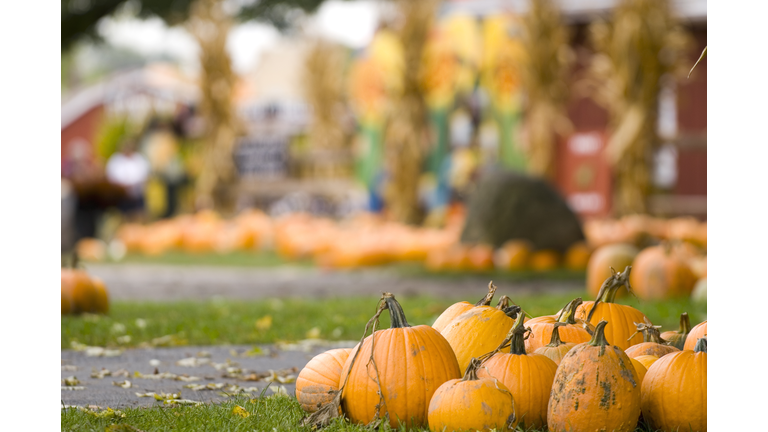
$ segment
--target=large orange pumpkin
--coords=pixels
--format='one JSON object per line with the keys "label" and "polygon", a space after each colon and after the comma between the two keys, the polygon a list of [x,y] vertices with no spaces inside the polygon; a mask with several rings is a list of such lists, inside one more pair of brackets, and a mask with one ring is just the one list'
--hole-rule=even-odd
{"label": "large orange pumpkin", "polygon": [[619,432],[630,432],[635,430],[640,414],[640,382],[639,377],[631,361],[620,347],[608,343],[605,333],[607,322],[603,320],[597,324],[592,340],[578,345],[567,353],[558,367],[549,401],[547,421],[551,432],[571,431],[592,431],[601,430]]}
{"label": "large orange pumpkin", "polygon": [[625,353],[631,358],[646,355],[653,355],[660,358],[671,353],[680,351],[678,348],[665,344],[665,341],[661,338],[658,328],[661,326],[653,326],[651,322],[646,320],[645,322],[637,324],[637,332],[643,334],[643,342],[625,349]]}
{"label": "large orange pumpkin", "polygon": [[426,424],[429,403],[436,389],[448,380],[460,378],[461,374],[454,354],[448,342],[435,330],[429,326],[423,325],[412,327],[408,325],[402,309],[392,293],[384,293],[382,308],[389,309],[392,328],[375,332],[352,351],[342,371],[341,380],[343,387],[341,398],[342,410],[352,422],[366,424],[376,419],[376,413],[381,418],[388,414],[390,427],[397,428],[402,424],[407,428],[422,427]]}
{"label": "large orange pumpkin", "polygon": [[352,349],[332,349],[316,356],[307,363],[298,376],[296,382],[296,398],[304,410],[311,413],[316,411],[323,405],[332,401],[334,397],[333,391],[338,391],[342,369]]}
{"label": "large orange pumpkin", "polygon": [[434,431],[453,430],[490,430],[507,431],[515,425],[515,405],[513,395],[502,382],[488,378],[479,378],[477,371],[481,361],[473,358],[463,378],[450,380],[439,387],[435,392],[429,404],[428,421],[430,429]]}
{"label": "large orange pumpkin", "polygon": [[633,345],[643,342],[643,336],[638,333],[634,334],[636,329],[635,322],[645,322],[646,316],[641,312],[633,307],[614,303],[616,294],[620,288],[624,287],[631,290],[628,280],[632,267],[627,267],[624,272],[615,272],[604,282],[596,301],[584,302],[577,310],[576,318],[586,321],[593,325],[602,320],[606,320],[609,324],[605,330],[605,335],[609,343],[622,349],[626,349]]}
{"label": "large orange pumpkin", "polygon": [[643,416],[653,430],[673,430],[701,432],[707,430],[707,365],[706,338],[698,339],[695,350],[685,350],[665,356],[657,361],[649,368],[642,386],[641,404]]}
{"label": "large orange pumpkin", "polygon": [[488,293],[479,301],[473,305],[465,301],[456,303],[447,308],[436,320],[432,326],[436,330],[440,332],[456,318],[460,315],[475,307],[489,306],[490,305],[497,288],[491,281],[488,286]]}
{"label": "large orange pumpkin", "polygon": [[646,369],[647,371],[651,366],[652,364],[659,359],[659,357],[654,355],[642,355],[634,358],[633,360],[635,360],[641,363]]}
{"label": "large orange pumpkin", "polygon": [[529,330],[524,324],[524,313],[520,312],[510,332],[511,336],[509,353],[499,352],[487,359],[478,373],[479,377],[489,377],[497,379],[509,389],[515,401],[516,424],[521,424],[524,428],[533,428],[537,429],[545,426],[547,422],[547,404],[558,365],[548,357],[538,354],[527,354],[524,341],[525,335]]}
{"label": "large orange pumpkin", "polygon": [[108,313],[109,309],[109,300],[108,291],[104,283],[101,279],[92,276],[91,280],[95,290],[95,301],[94,312],[104,314]]}
{"label": "large orange pumpkin", "polygon": [[565,342],[571,342],[577,344],[591,340],[591,334],[583,327],[586,321],[574,319],[578,306],[582,304],[582,298],[577,298],[568,303],[558,316],[544,316],[531,319],[525,324],[531,328],[531,333],[525,341],[526,351],[531,354],[543,346],[550,341],[556,323],[560,323],[564,325],[559,329],[560,339]]}
{"label": "large orange pumpkin", "polygon": [[647,248],[640,252],[632,264],[633,269],[630,282],[635,292],[639,298],[644,300],[673,298],[690,296],[696,281],[696,279],[686,261],[686,260],[673,253],[671,247],[662,245]]}
{"label": "large orange pumpkin", "polygon": [[95,312],[97,291],[87,273],[83,270],[72,268],[73,269],[61,268],[61,274],[62,290],[68,291],[71,295],[74,313],[91,312]]}
{"label": "large orange pumpkin", "polygon": [[680,317],[680,323],[678,331],[668,331],[661,333],[661,339],[665,340],[670,346],[674,346],[680,350],[684,349],[686,338],[691,330],[691,326],[689,317],[687,313],[683,312]]}
{"label": "large orange pumpkin", "polygon": [[567,352],[577,345],[576,343],[566,343],[561,341],[559,334],[560,327],[566,325],[566,324],[558,322],[553,329],[549,344],[546,345],[535,350],[534,353],[544,355],[554,361],[558,366]]}
{"label": "large orange pumpkin", "polygon": [[[610,268],[619,269],[624,268],[631,265],[639,251],[636,247],[630,244],[617,243],[600,247],[590,257],[587,267],[587,291],[591,297],[596,297],[604,281],[611,276]],[[616,296],[621,297],[620,291]]]}
{"label": "large orange pumpkin", "polygon": [[701,323],[693,327],[690,332],[686,338],[685,344],[683,350],[693,350],[696,344],[700,338],[705,338],[707,335],[707,322],[706,320]]}
{"label": "large orange pumpkin", "polygon": [[493,350],[502,342],[513,325],[520,310],[519,306],[509,306],[509,298],[504,295],[496,308],[485,306],[475,307],[460,315],[441,331],[455,353],[460,368],[467,368],[472,357],[479,357]]}

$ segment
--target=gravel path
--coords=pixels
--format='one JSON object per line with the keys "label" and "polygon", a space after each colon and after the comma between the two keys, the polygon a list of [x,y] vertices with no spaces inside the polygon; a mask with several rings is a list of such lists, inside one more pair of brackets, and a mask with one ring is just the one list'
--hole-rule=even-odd
{"label": "gravel path", "polygon": [[[453,297],[462,297],[468,292],[474,293],[488,285],[487,276],[464,275],[453,278],[435,278],[406,276],[384,269],[349,272],[293,267],[259,268],[210,267],[134,264],[90,264],[87,269],[91,274],[102,278],[109,288],[111,298],[115,300],[138,300],[169,301],[194,299],[203,300],[218,297],[241,299],[251,299],[301,296],[317,298],[354,295],[379,295],[385,291],[392,292],[405,296],[424,294]],[[497,282],[505,293],[517,293],[521,294],[562,292],[583,289],[583,282],[571,280],[532,280],[520,282]]]}

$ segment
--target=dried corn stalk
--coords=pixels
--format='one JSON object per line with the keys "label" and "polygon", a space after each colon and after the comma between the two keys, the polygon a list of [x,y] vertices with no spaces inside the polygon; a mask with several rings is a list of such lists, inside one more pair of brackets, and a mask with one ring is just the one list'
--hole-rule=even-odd
{"label": "dried corn stalk", "polygon": [[522,33],[521,37],[526,59],[521,70],[523,86],[527,95],[527,106],[525,120],[527,139],[525,146],[528,156],[528,168],[533,174],[552,179],[554,175],[554,151],[557,135],[566,135],[571,129],[571,125],[565,113],[565,107],[569,94],[567,81],[569,68],[573,55],[569,47],[569,37],[558,8],[552,0],[531,1],[527,16],[522,20]]}
{"label": "dried corn stalk", "polygon": [[315,149],[339,149],[346,148],[350,142],[350,136],[340,120],[345,117],[345,72],[346,54],[343,48],[330,42],[319,40],[310,51],[306,59],[304,75],[305,91],[306,98],[313,111],[312,121],[309,132],[309,142],[311,147]]}
{"label": "dried corn stalk", "polygon": [[607,160],[614,166],[615,178],[614,211],[619,215],[647,212],[647,200],[651,187],[651,170],[654,151],[659,143],[657,135],[657,111],[659,94],[663,78],[670,74],[685,76],[682,53],[688,42],[688,37],[672,13],[668,0],[624,0],[615,10],[612,23],[598,21],[591,26],[592,37],[598,52],[594,57],[590,68],[595,92],[595,100],[608,108],[610,113],[612,134],[606,149]]}
{"label": "dried corn stalk", "polygon": [[417,187],[426,150],[426,140],[428,132],[427,117],[427,110],[420,80],[424,46],[437,10],[438,0],[411,1],[397,0],[397,4],[402,20],[402,25],[398,33],[403,48],[404,58],[404,69],[401,95],[393,95],[392,111],[385,133],[385,163],[390,177],[384,193],[389,213],[396,220],[406,223],[420,223],[421,216],[418,204],[418,192]]}
{"label": "dried corn stalk", "polygon": [[238,126],[233,101],[233,95],[237,77],[233,72],[231,59],[226,48],[226,42],[232,23],[232,17],[227,14],[223,6],[224,0],[197,0],[191,7],[190,19],[186,23],[187,28],[200,46],[200,87],[201,97],[200,110],[206,126],[205,132],[203,166],[196,185],[198,207],[214,208],[227,211],[232,206],[234,188],[237,178],[232,157],[232,152],[238,132]]}

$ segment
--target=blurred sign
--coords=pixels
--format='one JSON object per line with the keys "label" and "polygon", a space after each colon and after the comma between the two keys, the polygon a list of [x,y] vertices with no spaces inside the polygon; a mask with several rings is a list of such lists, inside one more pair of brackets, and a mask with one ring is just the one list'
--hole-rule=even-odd
{"label": "blurred sign", "polygon": [[610,210],[611,180],[610,168],[602,156],[606,143],[606,138],[603,132],[589,131],[576,133],[558,143],[557,160],[557,186],[566,199],[572,210],[581,216],[606,216]]}
{"label": "blurred sign", "polygon": [[285,177],[288,172],[288,146],[289,142],[287,136],[274,136],[260,135],[258,136],[248,136],[241,139],[236,146],[234,153],[235,164],[240,175],[244,177],[278,178]]}

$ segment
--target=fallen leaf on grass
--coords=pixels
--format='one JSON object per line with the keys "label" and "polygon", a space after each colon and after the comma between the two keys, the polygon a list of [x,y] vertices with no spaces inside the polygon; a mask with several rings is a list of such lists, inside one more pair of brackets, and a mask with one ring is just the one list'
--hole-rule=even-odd
{"label": "fallen leaf on grass", "polygon": [[79,410],[87,413],[95,417],[104,419],[119,418],[125,418],[126,416],[122,411],[118,410],[114,410],[108,407],[104,410],[98,411],[99,407],[91,409],[84,408],[78,407]]}
{"label": "fallen leaf on grass", "polygon": [[89,346],[80,343],[76,341],[71,341],[71,346],[73,350],[78,351],[83,351],[87,357],[113,357],[121,355],[124,351],[121,349],[109,349],[102,347]]}
{"label": "fallen leaf on grass", "polygon": [[176,346],[185,345],[189,342],[180,335],[182,334],[171,334],[158,337],[153,339],[148,342],[145,342],[139,345],[141,347],[161,347]]}
{"label": "fallen leaf on grass", "polygon": [[229,360],[231,359],[225,359],[227,360],[223,363],[209,363],[217,370],[223,370],[231,367],[235,367],[239,366],[239,363],[235,361]]}
{"label": "fallen leaf on grass", "polygon": [[77,366],[71,365],[62,365],[61,368],[62,371],[76,371],[78,370]]}
{"label": "fallen leaf on grass", "polygon": [[201,378],[193,376],[182,375],[175,377],[175,380],[179,381],[188,382],[200,381],[202,379]]}
{"label": "fallen leaf on grass", "polygon": [[313,328],[306,332],[306,337],[309,339],[317,339],[321,336],[321,331],[319,327],[313,327]]}
{"label": "fallen leaf on grass", "polygon": [[202,405],[202,402],[189,400],[187,399],[171,399],[164,401],[164,404],[173,405]]}
{"label": "fallen leaf on grass", "polygon": [[116,341],[120,344],[126,344],[130,343],[132,338],[131,337],[130,335],[123,335],[125,336],[120,336],[116,338]]}
{"label": "fallen leaf on grass", "polygon": [[61,390],[74,391],[79,390],[83,390],[86,388],[83,386],[63,386],[62,385]]}
{"label": "fallen leaf on grass", "polygon": [[263,380],[266,382],[274,382],[276,381],[283,384],[295,382],[297,376],[286,373],[285,374],[285,370],[277,371],[269,370],[270,375]]}
{"label": "fallen leaf on grass", "polygon": [[267,315],[255,321],[255,326],[259,331],[264,332],[265,332],[271,328],[273,320],[271,315]]}
{"label": "fallen leaf on grass", "polygon": [[97,369],[92,369],[91,375],[90,376],[91,378],[102,379],[106,376],[111,376],[111,371],[105,368],[103,368],[99,371],[95,370]]}
{"label": "fallen leaf on grass", "polygon": [[161,361],[156,359],[150,359],[149,362],[150,366],[157,367],[161,365]]}
{"label": "fallen leaf on grass", "polygon": [[127,380],[125,380],[121,382],[114,382],[113,380],[112,384],[115,386],[118,386],[124,388],[124,389],[131,388],[132,386],[131,382]]}
{"label": "fallen leaf on grass", "polygon": [[192,389],[193,391],[208,390],[217,390],[222,388],[227,384],[223,383],[209,383],[204,385],[202,384],[192,384],[186,385],[183,387]]}
{"label": "fallen leaf on grass", "polygon": [[158,380],[163,379],[177,379],[178,375],[168,372],[159,373],[153,374],[143,374],[135,370],[134,375],[135,378],[146,379]]}
{"label": "fallen leaf on grass", "polygon": [[205,365],[207,365],[211,363],[210,359],[208,358],[188,357],[190,358],[185,358],[178,361],[176,363],[177,366],[186,367],[199,367]]}
{"label": "fallen leaf on grass", "polygon": [[232,414],[235,415],[239,416],[243,418],[247,418],[250,414],[242,407],[238,405],[237,405],[232,409]]}
{"label": "fallen leaf on grass", "polygon": [[159,401],[176,399],[180,399],[182,393],[167,393],[163,392],[159,393],[151,392],[143,393],[135,392],[136,396],[141,398],[142,397],[151,397]]}
{"label": "fallen leaf on grass", "polygon": [[115,377],[127,377],[130,375],[129,374],[128,370],[124,369],[119,369],[119,370],[112,372],[112,376]]}
{"label": "fallen leaf on grass", "polygon": [[288,393],[285,387],[281,385],[282,386],[276,387],[278,388],[271,386],[269,388],[274,394],[274,396],[288,396]]}
{"label": "fallen leaf on grass", "polygon": [[66,386],[76,386],[80,384],[81,383],[75,376],[71,376],[62,380],[62,383]]}

